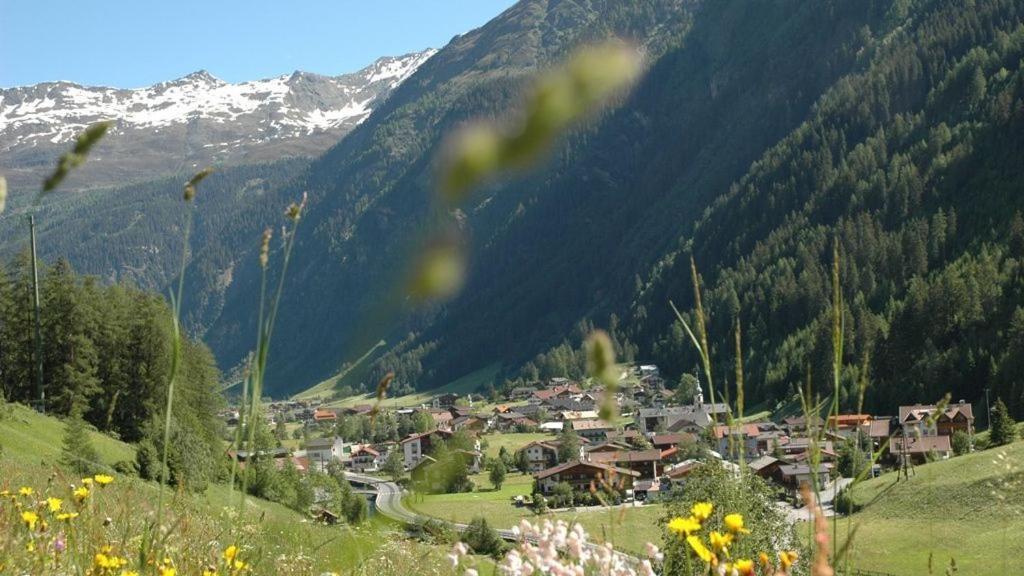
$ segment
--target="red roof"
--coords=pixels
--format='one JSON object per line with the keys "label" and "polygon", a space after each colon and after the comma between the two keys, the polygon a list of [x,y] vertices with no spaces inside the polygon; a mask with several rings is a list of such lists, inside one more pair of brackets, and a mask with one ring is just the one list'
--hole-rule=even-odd
{"label": "red roof", "polygon": [[[749,437],[756,437],[760,435],[760,430],[756,424],[745,424],[747,425],[733,426],[732,433],[737,435],[742,433]],[[719,425],[714,427],[714,434],[717,439],[723,439],[729,432],[729,425]]]}
{"label": "red roof", "polygon": [[334,420],[337,418],[337,414],[334,411],[317,409],[313,415],[313,419],[317,421],[330,420]]}

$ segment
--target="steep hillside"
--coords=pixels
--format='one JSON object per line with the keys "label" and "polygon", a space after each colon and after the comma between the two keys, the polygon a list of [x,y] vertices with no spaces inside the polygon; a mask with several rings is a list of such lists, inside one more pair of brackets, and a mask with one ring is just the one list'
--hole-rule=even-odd
{"label": "steep hillside", "polygon": [[[733,328],[738,318],[744,327],[748,402],[789,398],[810,363],[817,383],[829,379],[827,319],[832,238],[839,236],[847,313],[843,404],[853,407],[855,381],[867,369],[868,409],[887,414],[896,403],[936,399],[945,394],[976,401],[989,386],[1019,413],[1023,410],[1020,366],[1024,365],[1024,292],[1021,147],[1024,95],[1022,9],[1017,2],[992,0],[966,11],[956,2],[813,3],[796,10],[789,3],[716,3],[698,8],[682,44],[659,58],[629,101],[559,149],[550,168],[522,181],[485,190],[467,220],[478,247],[472,279],[464,294],[378,367],[406,369],[426,385],[441,383],[500,358],[516,367],[571,334],[582,319],[608,327],[616,314],[621,346],[657,363],[673,378],[694,368],[698,358],[667,305],[673,299],[684,311],[693,304],[688,255],[693,254],[704,277],[716,372],[732,369]],[[526,376],[554,375],[566,365],[548,362],[546,367],[527,364]]]}
{"label": "steep hillside", "polygon": [[898,480],[894,472],[864,483],[855,490],[855,498],[864,509],[838,522],[839,542],[845,541],[847,529],[854,530],[850,555],[850,567],[903,575],[926,573],[931,555],[935,572],[942,572],[953,557],[961,574],[1004,575],[1024,552],[1024,541],[1017,537],[1024,529],[1022,487],[1024,471],[1020,464],[1024,458],[1024,442],[974,453],[944,461],[915,467],[909,480]]}
{"label": "steep hillside", "polygon": [[[282,308],[268,386],[279,391],[293,390],[331,375],[347,359],[358,358],[384,335],[393,331],[401,312],[396,283],[405,270],[405,255],[416,243],[433,195],[433,161],[440,139],[463,119],[505,110],[514,102],[529,73],[557,60],[582,42],[614,35],[635,39],[655,56],[680,37],[691,19],[683,1],[654,0],[627,4],[607,1],[529,0],[518,4],[479,29],[456,38],[416,71],[369,119],[316,162],[296,184],[295,191],[308,190],[312,198],[296,248],[292,278]],[[252,305],[256,301],[257,271],[254,261],[230,293],[223,314],[206,336],[223,362],[231,363],[244,356],[251,343],[236,336],[253,333]]]}

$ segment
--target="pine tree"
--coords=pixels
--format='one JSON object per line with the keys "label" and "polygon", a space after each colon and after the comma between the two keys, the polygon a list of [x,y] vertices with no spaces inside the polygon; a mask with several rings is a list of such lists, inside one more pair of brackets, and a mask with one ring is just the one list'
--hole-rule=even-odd
{"label": "pine tree", "polygon": [[64,466],[80,475],[88,475],[97,469],[99,459],[98,454],[91,441],[88,427],[82,416],[81,407],[75,404],[71,414],[66,421],[62,442],[62,449],[60,463]]}
{"label": "pine tree", "polygon": [[1016,433],[1015,422],[1010,415],[1008,410],[1001,398],[997,398],[991,414],[992,422],[990,428],[990,444],[993,446],[999,446],[1011,443],[1016,437]]}
{"label": "pine tree", "polygon": [[502,459],[498,458],[493,460],[490,468],[489,479],[496,490],[500,490],[505,480],[507,471],[504,463]]}

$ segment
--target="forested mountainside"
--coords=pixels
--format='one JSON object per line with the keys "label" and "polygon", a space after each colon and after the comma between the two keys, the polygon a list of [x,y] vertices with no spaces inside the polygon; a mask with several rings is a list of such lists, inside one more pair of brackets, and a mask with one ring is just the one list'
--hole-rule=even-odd
{"label": "forested mountainside", "polygon": [[[820,390],[829,377],[827,315],[833,240],[839,239],[845,307],[845,402],[862,375],[870,383],[866,407],[883,412],[897,402],[936,400],[945,393],[975,401],[987,386],[1020,414],[1024,360],[1024,223],[1021,219],[1024,109],[1024,4],[1010,0],[976,0],[969,8],[953,0],[818,2],[523,0],[484,26],[460,36],[430,58],[358,127],[313,163],[287,162],[226,170],[210,178],[200,196],[198,241],[187,272],[186,323],[211,346],[222,369],[235,367],[253,347],[259,286],[258,245],[264,227],[278,228],[283,206],[309,192],[309,205],[299,229],[266,380],[269,392],[283,396],[329,376],[384,338],[388,344],[373,355],[366,383],[395,370],[394,391],[437,386],[484,367],[501,364],[500,380],[578,372],[580,335],[589,326],[610,328],[622,355],[656,363],[673,379],[693,369],[698,358],[667,304],[672,299],[686,315],[693,304],[690,255],[702,274],[716,374],[732,372],[734,325],[743,325],[748,405],[788,399],[810,371]],[[444,136],[469,119],[514,114],[530,77],[580,45],[612,36],[628,39],[644,50],[647,72],[631,93],[559,143],[545,166],[484,187],[460,210],[439,216],[434,208],[435,164]],[[457,223],[472,240],[470,279],[459,297],[423,310],[402,299],[402,281],[427,226],[441,218]],[[77,225],[55,208],[40,221],[93,241],[84,227],[97,218],[109,233],[146,234],[147,226],[178,226],[170,180],[149,191],[170,198],[153,220],[105,202],[118,192],[94,196],[94,214]],[[176,240],[145,257],[104,252],[98,238],[92,264],[77,269],[160,287],[171,277],[165,256],[177,253]],[[230,217],[213,217],[205,202],[241,202]],[[269,258],[280,258],[276,237]]]}
{"label": "forested mountainside", "polygon": [[[297,389],[333,373],[345,360],[361,356],[379,337],[405,333],[402,304],[395,296],[407,265],[405,256],[416,245],[434,195],[433,162],[442,138],[462,121],[481,115],[504,113],[519,100],[520,91],[533,73],[560,59],[579,44],[613,35],[631,39],[656,56],[679,38],[691,21],[686,2],[661,0],[626,3],[607,1],[530,0],[517,4],[481,28],[458,37],[427,61],[366,121],[318,160],[292,186],[296,195],[308,189],[311,201],[300,230],[279,319],[267,387],[278,393]],[[255,333],[253,306],[258,297],[258,269],[254,261],[238,272],[219,321],[204,335],[226,366],[238,361],[251,349],[251,339],[238,337]],[[431,321],[437,310],[416,316],[411,322],[421,326]],[[470,226],[475,214],[456,214]]]}
{"label": "forested mountainside", "polygon": [[[185,218],[182,202],[182,177],[166,177],[161,179],[115,188],[98,189],[80,193],[47,195],[35,209],[39,257],[51,263],[62,257],[68,259],[79,273],[95,275],[108,282],[126,282],[142,288],[162,292],[176,278],[180,266],[182,234]],[[186,303],[193,312],[186,321],[194,334],[202,333],[202,318],[214,317],[219,310],[220,295],[232,281],[233,263],[258,247],[259,233],[268,223],[276,223],[280,213],[289,201],[280,192],[292,178],[309,164],[306,159],[291,159],[271,163],[226,167],[218,170],[204,182],[202,193],[196,197],[197,208],[193,233],[192,273],[187,279],[190,289]],[[0,262],[29,250],[29,235],[26,210],[34,195],[26,194],[13,200],[17,203],[0,220]],[[214,270],[209,262],[223,263]]]}
{"label": "forested mountainside", "polygon": [[820,390],[830,378],[827,313],[833,238],[839,238],[846,314],[844,403],[854,404],[850,389],[866,369],[868,408],[884,412],[897,402],[933,401],[949,391],[955,399],[978,400],[987,386],[1021,412],[1024,331],[1022,155],[1024,6],[1014,1],[924,2],[786,3],[715,2],[693,7],[693,21],[680,45],[659,58],[624,105],[566,141],[549,168],[527,179],[484,191],[469,221],[478,247],[469,287],[415,337],[377,363],[377,375],[391,368],[428,386],[501,360],[527,378],[575,370],[578,322],[614,327],[620,349],[660,365],[673,378],[696,367],[697,355],[667,305],[671,298],[685,311],[694,303],[688,256],[693,255],[705,282],[716,373],[732,373],[734,323],[743,325],[749,403],[787,399],[805,379],[808,363]]}

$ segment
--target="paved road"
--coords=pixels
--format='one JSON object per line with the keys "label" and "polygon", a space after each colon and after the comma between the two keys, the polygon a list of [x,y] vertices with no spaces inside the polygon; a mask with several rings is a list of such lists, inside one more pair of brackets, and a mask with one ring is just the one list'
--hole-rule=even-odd
{"label": "paved road", "polygon": [[[824,517],[830,517],[835,515],[834,504],[834,500],[837,492],[849,485],[854,480],[851,478],[842,478],[837,481],[830,482],[820,490],[821,506]],[[806,521],[810,521],[812,516],[810,511],[806,506],[795,509],[790,504],[783,502],[778,502],[777,506],[786,513],[791,522]]]}
{"label": "paved road", "polygon": [[[378,493],[376,501],[377,510],[385,516],[406,524],[414,524],[427,519],[438,520],[432,517],[418,514],[405,507],[402,501],[402,489],[398,484],[384,479],[363,474],[349,472],[345,474],[348,479],[374,486]],[[496,529],[497,533],[505,540],[518,543],[519,537],[511,529]],[[635,565],[639,563],[639,558],[622,552],[614,552],[631,564]],[[463,531],[469,527],[465,524],[449,523],[456,531]],[[596,549],[598,545],[590,543],[589,548]],[[535,538],[530,540],[535,542]]]}

